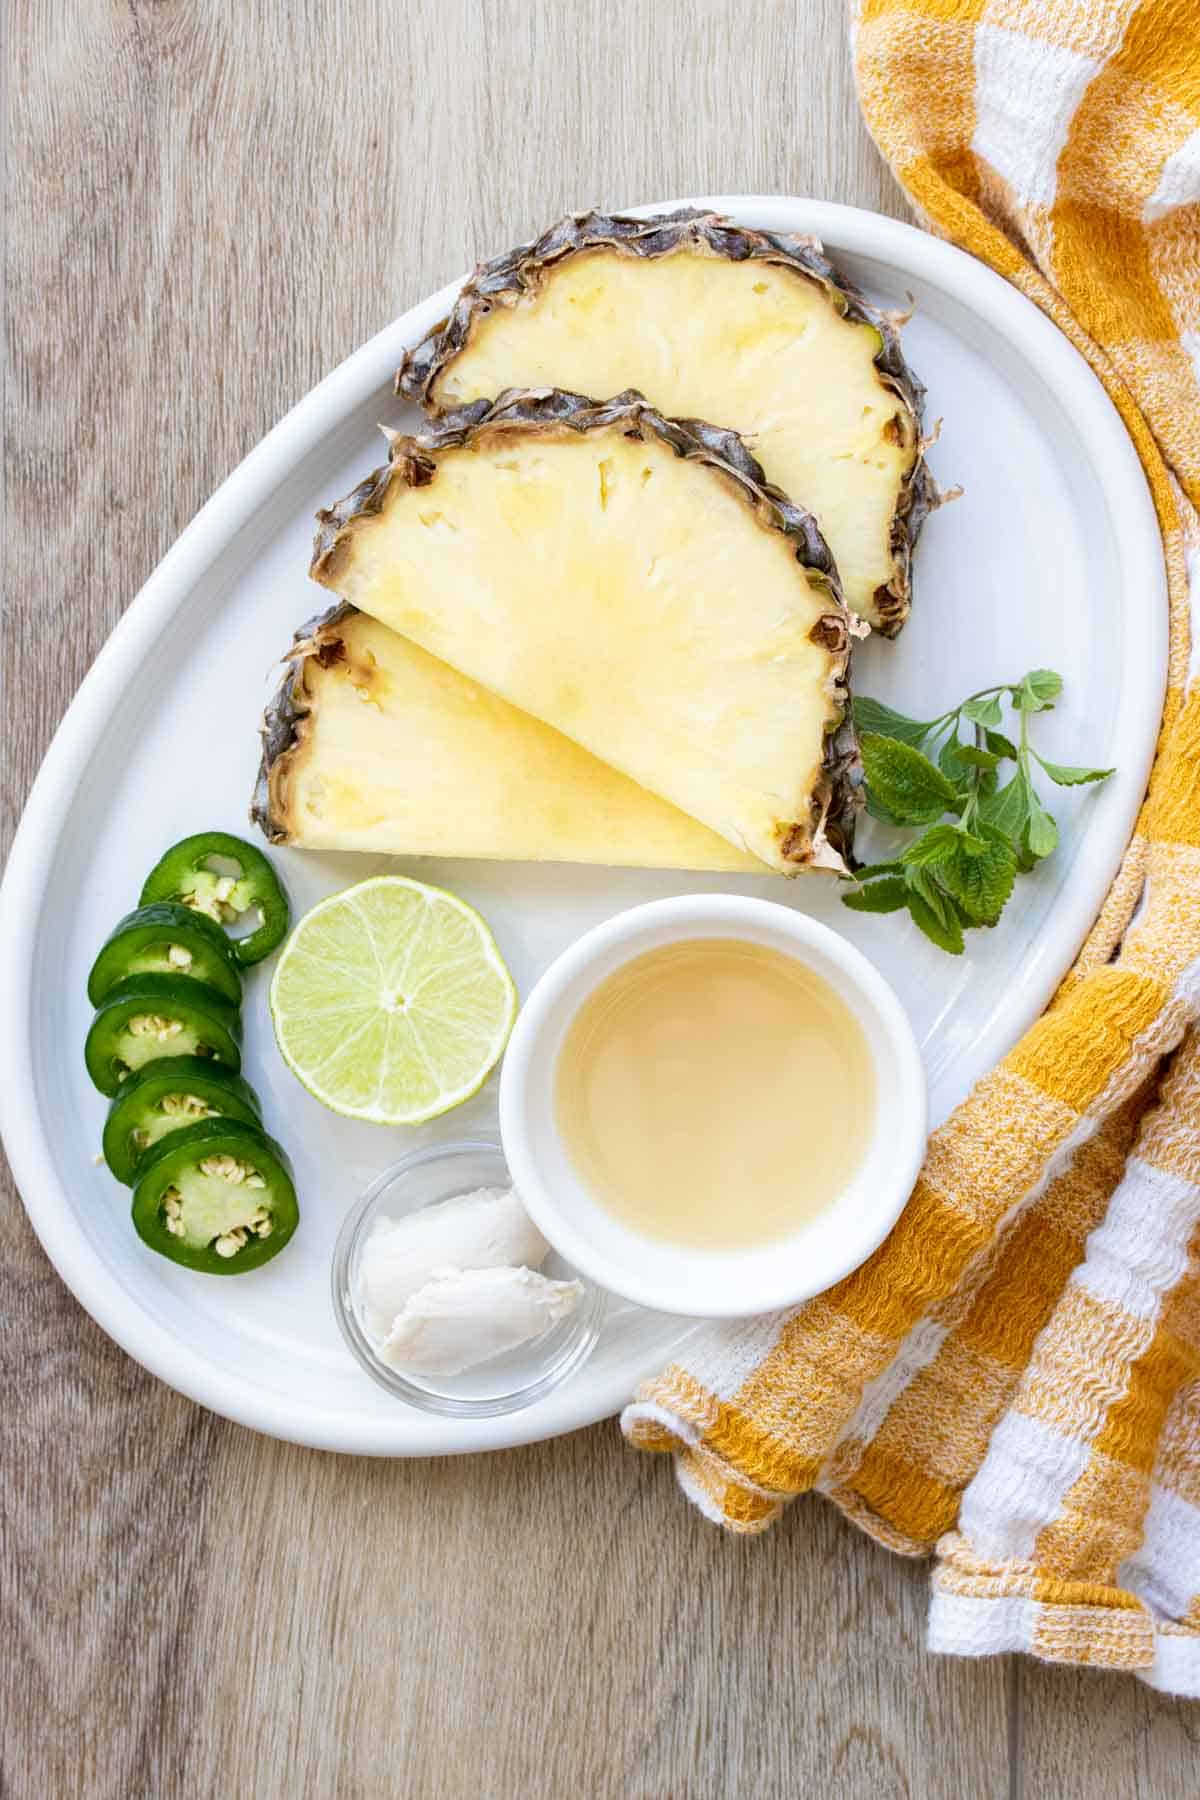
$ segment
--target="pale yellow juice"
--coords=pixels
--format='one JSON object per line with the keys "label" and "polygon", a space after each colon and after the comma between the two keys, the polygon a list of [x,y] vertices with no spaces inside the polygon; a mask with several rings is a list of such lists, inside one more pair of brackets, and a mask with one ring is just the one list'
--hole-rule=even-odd
{"label": "pale yellow juice", "polygon": [[616,1217],[645,1236],[703,1249],[746,1249],[787,1237],[837,1201],[861,1165],[873,1125],[876,1098],[873,1062],[862,1028],[835,988],[796,959],[774,949],[735,939],[705,939],[672,944],[635,958],[606,979],[585,1001],[568,1030],[556,1069],[556,1118],[571,1161],[595,1199]]}

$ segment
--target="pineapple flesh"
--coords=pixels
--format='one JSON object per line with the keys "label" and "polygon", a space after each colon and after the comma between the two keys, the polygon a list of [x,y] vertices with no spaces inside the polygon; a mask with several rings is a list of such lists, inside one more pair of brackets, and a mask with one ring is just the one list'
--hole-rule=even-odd
{"label": "pineapple flesh", "polygon": [[303,628],[264,724],[264,757],[252,815],[272,841],[302,848],[401,855],[557,861],[767,874],[762,864],[567,740],[365,614],[342,604]]}
{"label": "pineapple flesh", "polygon": [[635,387],[668,416],[709,418],[746,436],[767,477],[814,515],[834,555],[849,606],[887,635],[896,634],[910,609],[910,548],[936,494],[922,455],[920,419],[923,391],[903,361],[894,320],[872,307],[829,266],[813,239],[773,237],[739,228],[716,216],[685,213],[644,221],[583,214],[563,221],[537,243],[483,266],[463,291],[449,319],[405,357],[396,381],[400,391],[436,413],[499,394],[505,388],[554,386],[600,397]]}
{"label": "pineapple flesh", "polygon": [[464,410],[418,438],[393,438],[391,462],[320,520],[312,573],[318,581],[480,685],[559,732],[754,858],[786,873],[806,864],[845,869],[860,776],[845,688],[851,626],[827,549],[811,518],[762,482],[760,468],[733,433],[664,419],[634,394],[600,405],[558,392],[514,393]]}

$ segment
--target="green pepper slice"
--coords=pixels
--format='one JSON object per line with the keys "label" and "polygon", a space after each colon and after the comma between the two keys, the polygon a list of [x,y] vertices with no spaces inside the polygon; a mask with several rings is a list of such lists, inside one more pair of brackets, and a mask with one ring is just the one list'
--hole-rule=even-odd
{"label": "green pepper slice", "polygon": [[216,990],[182,975],[147,974],[126,978],[110,990],[97,1010],[85,1042],[85,1060],[90,1077],[101,1092],[112,1097],[132,1072],[160,1058],[187,1055],[208,1056],[236,1071],[240,1070],[241,1023],[239,1009],[229,1004]]}
{"label": "green pepper slice", "polygon": [[197,1056],[173,1056],[155,1060],[127,1078],[110,1106],[104,1129],[102,1147],[106,1164],[118,1181],[134,1186],[148,1151],[163,1139],[208,1118],[233,1118],[257,1126],[260,1122],[260,1106],[255,1092],[239,1074],[215,1061]]}
{"label": "green pepper slice", "polygon": [[167,851],[147,877],[140,896],[142,906],[158,901],[176,901],[227,928],[255,913],[259,922],[246,935],[230,936],[231,949],[241,965],[255,964],[271,953],[285,937],[290,919],[288,900],[273,867],[260,850],[232,834],[214,831],[187,836]]}
{"label": "green pepper slice", "polygon": [[151,1148],[140,1171],[132,1199],[132,1222],[143,1241],[158,1253],[189,1268],[216,1275],[236,1274],[261,1266],[280,1252],[297,1229],[299,1211],[288,1158],[282,1148],[258,1127],[237,1119],[208,1119],[175,1133]]}
{"label": "green pepper slice", "polygon": [[175,903],[161,902],[137,908],[118,923],[98,953],[88,979],[88,997],[95,1007],[122,979],[148,973],[160,973],[197,979],[215,989],[231,1004],[241,1004],[242,984],[238,962],[225,932],[202,914]]}

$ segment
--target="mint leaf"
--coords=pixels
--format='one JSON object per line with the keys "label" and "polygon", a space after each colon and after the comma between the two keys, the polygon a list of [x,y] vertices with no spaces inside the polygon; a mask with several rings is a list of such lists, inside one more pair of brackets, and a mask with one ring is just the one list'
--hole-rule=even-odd
{"label": "mint leaf", "polygon": [[961,709],[964,716],[973,723],[987,727],[999,726],[1002,716],[999,696],[994,694],[989,696],[968,700]]}
{"label": "mint leaf", "polygon": [[964,795],[970,785],[963,763],[959,760],[959,752],[962,747],[953,735],[942,744],[937,760],[939,769],[956,788]]}
{"label": "mint leaf", "polygon": [[[1017,874],[1030,872],[1059,845],[1058,827],[1033,784],[1035,764],[1057,785],[1067,787],[1102,782],[1113,770],[1054,763],[1038,755],[1031,742],[1030,716],[1052,708],[1062,691],[1062,677],[1051,669],[1033,669],[1018,681],[973,697],[931,721],[914,720],[875,700],[856,701],[853,708],[860,731],[867,809],[876,817],[913,833],[905,849],[859,873],[870,885],[844,896],[847,906],[862,912],[892,912],[907,907],[916,925],[931,941],[950,954],[962,953],[965,930],[996,925],[1009,898]],[[1006,700],[1022,718],[1018,743],[998,729]],[[999,772],[1005,762],[1016,765],[1005,785]],[[958,739],[964,718],[969,724],[966,743]]]}
{"label": "mint leaf", "polygon": [[916,746],[920,746],[935,722],[914,720],[880,702],[865,696],[856,696],[852,698],[852,718],[860,733],[872,733]]}
{"label": "mint leaf", "polygon": [[1030,812],[1026,828],[1024,842],[1031,856],[1039,860],[1049,856],[1058,844],[1058,832],[1055,820],[1042,806],[1036,794],[1030,789]]}
{"label": "mint leaf", "polygon": [[979,817],[1012,840],[1021,836],[1030,811],[1028,784],[1022,770],[1018,772],[1007,785],[980,802]]}
{"label": "mint leaf", "polygon": [[903,864],[897,860],[892,861],[883,861],[858,867],[854,872],[854,880],[861,883],[883,875],[903,873]]}
{"label": "mint leaf", "polygon": [[909,895],[909,911],[914,921],[925,935],[939,948],[953,955],[961,955],[964,945],[962,928],[957,918],[953,918],[948,921],[941,918],[930,908],[919,894],[914,893]]}
{"label": "mint leaf", "polygon": [[868,791],[894,820],[913,825],[933,823],[947,811],[956,809],[960,801],[955,789],[943,773],[916,748],[908,744],[873,733],[868,733],[861,738],[861,749]]}
{"label": "mint leaf", "polygon": [[1050,709],[1062,690],[1062,677],[1052,670],[1034,670],[1024,676],[1021,682],[1012,691],[1012,702],[1015,710],[1032,713]]}
{"label": "mint leaf", "polygon": [[908,867],[927,867],[936,866],[954,857],[970,845],[976,853],[986,850],[986,844],[951,824],[934,824],[902,853],[901,863]]}
{"label": "mint leaf", "polygon": [[893,876],[877,880],[852,892],[842,894],[843,903],[853,910],[868,913],[885,913],[900,910],[908,905],[909,899],[907,884],[902,878]]}
{"label": "mint leaf", "polygon": [[991,926],[996,923],[1012,891],[1016,873],[1016,858],[1010,845],[1000,838],[994,838],[983,847],[981,854],[960,854],[939,869],[939,878],[974,924]]}
{"label": "mint leaf", "polygon": [[903,828],[908,824],[907,820],[898,816],[882,805],[877,796],[872,793],[868,787],[866,791],[866,810],[871,817],[891,826]]}
{"label": "mint leaf", "polygon": [[989,770],[996,768],[1001,760],[1001,756],[990,751],[966,743],[957,748],[957,759],[966,766]]}
{"label": "mint leaf", "polygon": [[1072,786],[1098,782],[1105,780],[1115,771],[1111,768],[1105,769],[1062,765],[1051,762],[1032,752],[1044,771],[1058,786]]}
{"label": "mint leaf", "polygon": [[1022,685],[1029,688],[1046,704],[1053,702],[1061,695],[1063,684],[1062,676],[1056,671],[1045,669],[1038,669],[1027,674],[1023,679]]}
{"label": "mint leaf", "polygon": [[947,929],[955,922],[956,910],[950,896],[944,893],[930,869],[918,866],[909,866],[906,870],[906,879],[912,896],[919,897]]}

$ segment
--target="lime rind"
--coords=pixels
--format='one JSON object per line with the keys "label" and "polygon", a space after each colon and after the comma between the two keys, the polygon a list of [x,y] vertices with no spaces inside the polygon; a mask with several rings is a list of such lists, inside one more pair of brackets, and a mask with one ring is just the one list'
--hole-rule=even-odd
{"label": "lime rind", "polygon": [[478,1093],[504,1051],[517,1011],[517,992],[488,925],[473,908],[446,890],[402,876],[375,876],[320,902],[298,923],[282,952],[271,983],[270,1008],[279,1050],[295,1077],[320,1102],[341,1115],[379,1124],[418,1124],[445,1113]]}

